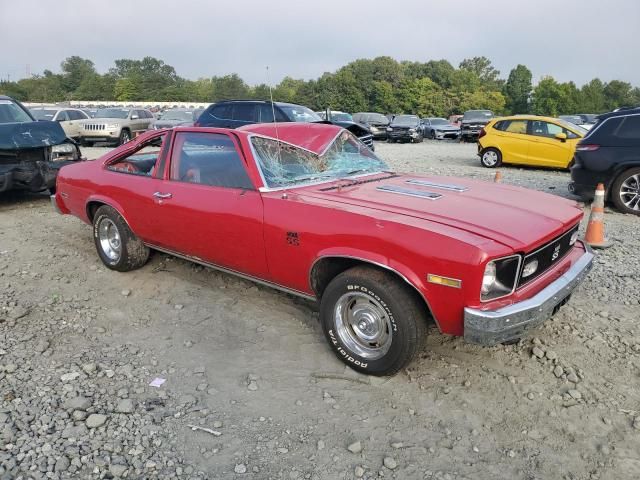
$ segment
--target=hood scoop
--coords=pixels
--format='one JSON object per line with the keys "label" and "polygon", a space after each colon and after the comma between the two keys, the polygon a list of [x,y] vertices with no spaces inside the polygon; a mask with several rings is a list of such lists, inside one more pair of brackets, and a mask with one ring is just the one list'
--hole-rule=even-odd
{"label": "hood scoop", "polygon": [[402,186],[390,185],[384,185],[376,188],[376,190],[391,193],[415,197],[424,198],[430,200],[436,200],[442,197],[442,194],[421,190],[406,188]]}
{"label": "hood scoop", "polygon": [[467,191],[468,187],[452,184],[441,183],[423,180],[414,179],[410,179],[405,182],[409,184],[430,187],[437,188],[450,191],[461,192]]}

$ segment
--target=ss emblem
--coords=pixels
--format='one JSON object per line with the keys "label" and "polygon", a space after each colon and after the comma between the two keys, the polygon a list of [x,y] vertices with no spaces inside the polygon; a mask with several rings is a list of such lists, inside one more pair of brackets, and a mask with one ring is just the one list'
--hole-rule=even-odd
{"label": "ss emblem", "polygon": [[560,245],[558,244],[554,249],[554,251],[551,258],[551,261],[555,261],[558,257],[560,252]]}

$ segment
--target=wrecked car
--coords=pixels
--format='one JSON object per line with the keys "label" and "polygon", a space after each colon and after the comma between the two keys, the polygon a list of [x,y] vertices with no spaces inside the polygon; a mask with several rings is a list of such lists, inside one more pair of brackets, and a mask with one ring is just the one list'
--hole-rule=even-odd
{"label": "wrecked car", "polygon": [[566,301],[591,268],[594,256],[577,235],[583,212],[576,202],[520,187],[460,178],[394,173],[386,163],[348,131],[337,126],[317,123],[264,123],[234,129],[183,127],[148,132],[95,161],[65,167],[58,178],[58,189],[51,202],[60,213],[73,215],[91,225],[97,254],[107,268],[123,272],[143,267],[152,248],[314,301],[319,301],[320,322],[331,350],[349,367],[372,375],[389,375],[400,371],[422,348],[428,322],[433,321],[443,334],[463,336],[470,342],[487,345],[518,340],[555,313]]}
{"label": "wrecked car", "polygon": [[61,126],[55,121],[36,121],[29,111],[20,103],[7,96],[0,96],[0,192],[11,190],[24,190],[35,192],[55,189],[56,178],[61,167],[81,160],[81,153],[76,143],[67,137]]}

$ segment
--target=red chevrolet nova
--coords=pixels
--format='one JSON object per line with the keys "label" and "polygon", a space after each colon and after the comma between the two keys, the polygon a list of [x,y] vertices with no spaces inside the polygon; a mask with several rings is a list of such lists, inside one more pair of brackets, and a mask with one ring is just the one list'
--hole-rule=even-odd
{"label": "red chevrolet nova", "polygon": [[593,255],[577,237],[582,211],[574,202],[532,190],[453,177],[437,177],[396,173],[347,131],[333,125],[288,123],[252,125],[235,130],[189,127],[149,132],[94,161],[64,167],[58,177],[54,205],[62,214],[72,214],[92,225],[97,253],[108,268],[124,272],[144,266],[151,248],[216,268],[319,302],[321,323],[328,342],[339,358],[355,369],[375,375],[393,374],[405,366],[420,349],[430,317],[444,334],[463,335],[468,341],[488,345],[515,340],[556,312],[591,268]]}

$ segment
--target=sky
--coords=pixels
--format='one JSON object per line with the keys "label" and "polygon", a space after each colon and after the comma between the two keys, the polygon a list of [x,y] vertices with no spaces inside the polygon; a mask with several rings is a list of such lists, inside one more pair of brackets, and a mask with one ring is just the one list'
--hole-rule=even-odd
{"label": "sky", "polygon": [[605,81],[619,79],[640,86],[640,54],[637,37],[640,26],[640,0],[538,0],[525,2],[516,0],[417,0],[391,1],[309,0],[246,0],[231,2],[196,0],[111,0],[107,2],[80,0],[0,0],[0,79],[16,79],[48,69],[58,73],[62,59],[74,55],[93,60],[99,72],[105,73],[119,57],[136,59],[153,56],[174,67],[179,75],[191,79],[237,73],[250,85],[267,82],[267,65],[274,84],[286,76],[308,79],[336,70],[354,59],[387,55],[399,60],[422,61],[446,59],[456,67],[463,58],[487,56],[505,79],[519,62],[532,70],[534,82],[549,74],[560,81],[573,81],[580,86],[596,76]]}

